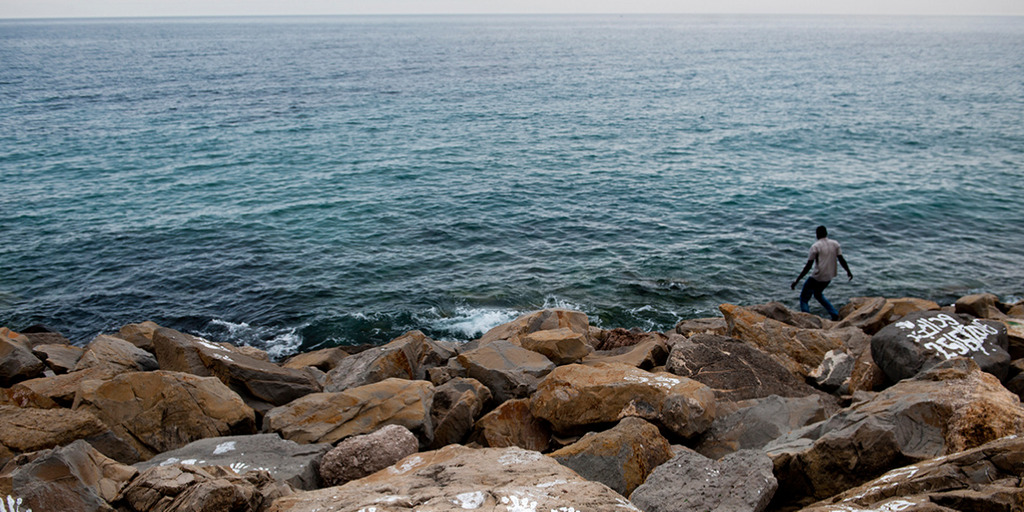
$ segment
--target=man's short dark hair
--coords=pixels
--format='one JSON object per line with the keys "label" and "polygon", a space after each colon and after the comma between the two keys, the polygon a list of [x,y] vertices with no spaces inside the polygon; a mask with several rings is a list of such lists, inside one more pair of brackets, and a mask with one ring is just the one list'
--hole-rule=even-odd
{"label": "man's short dark hair", "polygon": [[828,236],[827,230],[825,226],[821,225],[823,226],[818,226],[816,230],[816,235],[818,239],[825,238]]}

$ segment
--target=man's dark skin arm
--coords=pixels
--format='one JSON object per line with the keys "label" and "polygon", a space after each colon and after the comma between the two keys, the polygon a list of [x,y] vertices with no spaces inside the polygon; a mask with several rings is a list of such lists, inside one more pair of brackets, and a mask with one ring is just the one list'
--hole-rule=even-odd
{"label": "man's dark skin arm", "polygon": [[[799,276],[791,285],[791,289],[795,289],[800,280],[810,271],[812,267],[814,262],[813,260],[809,260],[801,272]],[[844,268],[846,268],[846,264],[844,260],[841,260]],[[852,280],[852,274],[851,277]]]}
{"label": "man's dark skin arm", "polygon": [[841,265],[846,271],[848,275],[848,280],[852,280],[853,276],[846,261],[842,255],[838,255],[837,257],[838,261]]}

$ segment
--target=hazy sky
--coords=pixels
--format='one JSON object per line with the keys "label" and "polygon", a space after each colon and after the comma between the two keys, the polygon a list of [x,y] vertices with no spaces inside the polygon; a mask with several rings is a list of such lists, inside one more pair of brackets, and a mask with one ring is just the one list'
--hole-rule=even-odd
{"label": "hazy sky", "polygon": [[1006,15],[1024,15],[1024,0],[514,0],[510,1],[478,0],[0,0],[0,18],[69,17],[275,15],[358,14],[522,13],[753,13],[846,14]]}

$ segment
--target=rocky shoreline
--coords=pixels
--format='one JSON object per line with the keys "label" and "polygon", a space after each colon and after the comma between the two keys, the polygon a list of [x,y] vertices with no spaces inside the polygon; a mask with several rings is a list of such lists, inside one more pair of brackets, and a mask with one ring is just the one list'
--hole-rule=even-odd
{"label": "rocky shoreline", "polygon": [[148,322],[128,325],[78,348],[59,334],[36,328],[0,332],[0,510],[9,511],[427,511],[472,510],[521,512],[680,511],[697,510],[822,512],[1024,510],[1024,303],[1005,304],[989,293],[964,297],[948,307],[917,298],[853,298],[835,322],[792,311],[777,302],[754,306],[720,305],[721,317],[684,321],[667,333],[594,329],[583,313],[552,308],[525,315],[465,344],[437,341],[414,330],[381,347],[328,348],[274,363],[260,350],[215,343]]}

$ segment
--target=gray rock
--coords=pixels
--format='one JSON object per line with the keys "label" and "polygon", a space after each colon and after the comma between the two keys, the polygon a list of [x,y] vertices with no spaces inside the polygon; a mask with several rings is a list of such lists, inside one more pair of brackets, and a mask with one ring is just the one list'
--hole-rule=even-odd
{"label": "gray rock", "polygon": [[970,357],[983,369],[1001,379],[1006,377],[1010,361],[1006,326],[1002,322],[973,319],[943,312],[926,311],[909,314],[899,321],[886,326],[873,336],[871,342],[872,358],[893,383],[909,378],[942,362],[957,357]]}
{"label": "gray rock", "polygon": [[327,486],[335,486],[364,477],[392,465],[406,457],[418,451],[418,438],[407,428],[397,425],[388,425],[372,433],[351,437],[341,442],[324,456],[320,466],[320,475]]}
{"label": "gray rock", "polygon": [[832,411],[831,405],[816,394],[804,397],[784,397],[774,396],[737,403],[743,407],[732,413],[716,419],[695,450],[711,459],[717,459],[734,452],[744,449],[760,449],[777,438],[789,432],[826,419]]}
{"label": "gray rock", "polygon": [[630,497],[631,503],[646,512],[676,512],[682,510],[706,511],[759,512],[765,510],[773,497],[778,485],[773,473],[772,460],[762,452],[755,450],[744,450],[729,455],[718,461],[711,460],[693,451],[684,450],[680,454],[655,469],[643,485],[639,486]]}
{"label": "gray rock", "polygon": [[320,459],[332,448],[329,443],[311,444],[299,444],[282,438],[276,434],[251,435],[216,437],[195,441],[181,448],[160,454],[147,461],[135,464],[136,469],[144,470],[157,466],[181,465],[204,466],[227,466],[240,475],[250,471],[267,471],[273,479],[290,484],[294,489],[309,490],[320,488],[319,469]]}

